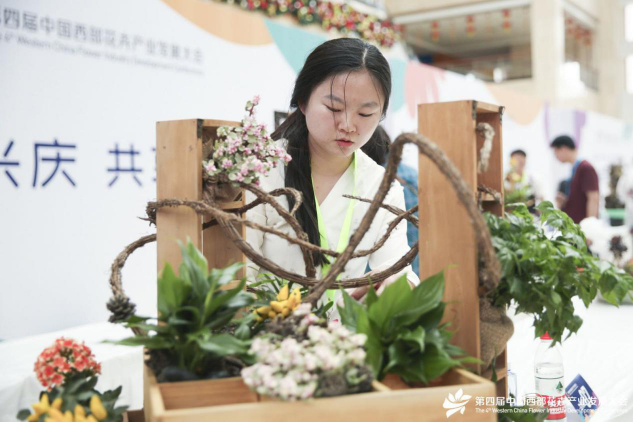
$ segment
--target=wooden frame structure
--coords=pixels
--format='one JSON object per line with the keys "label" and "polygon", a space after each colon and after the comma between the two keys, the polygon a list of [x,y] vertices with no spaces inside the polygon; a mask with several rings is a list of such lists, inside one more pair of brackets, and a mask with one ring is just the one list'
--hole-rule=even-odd
{"label": "wooden frame structure", "polygon": [[[241,389],[239,379],[195,381],[159,385],[150,370],[144,367],[145,417],[147,421],[196,421],[207,418],[238,420],[272,418],[282,421],[295,420],[298,413],[304,421],[347,420],[351,414],[362,420],[413,420],[424,411],[428,420],[446,420],[446,410],[441,405],[447,397],[462,388],[467,388],[467,395],[489,397],[494,394],[494,384],[461,368],[450,371],[431,387],[399,390],[384,387],[370,393],[315,400],[310,402],[284,403],[260,399],[254,402],[254,395]],[[203,200],[202,168],[205,146],[216,138],[218,126],[238,126],[239,122],[191,119],[157,123],[157,200],[172,198],[192,200]],[[471,290],[476,299],[476,249],[472,229],[454,193],[441,176],[435,175],[435,167],[426,165],[421,158],[421,187],[424,194],[429,183],[440,188],[432,209],[426,201],[434,199],[423,194],[420,199],[422,239],[427,239],[432,230],[441,238],[441,228],[452,224],[463,229],[463,259],[451,262],[436,260],[440,270],[450,263],[465,265],[459,271],[449,270],[446,300],[457,300]],[[187,207],[163,207],[157,211],[157,263],[159,272],[167,261],[176,269],[182,260],[176,240],[184,242],[189,238],[195,246],[203,251],[210,267],[223,267],[237,261],[246,262],[245,256],[224,234],[218,226],[202,231],[204,219]],[[500,120],[495,124],[495,116],[500,119],[500,114],[489,110],[489,117],[479,113],[469,121],[460,114],[460,125],[447,125],[449,116],[456,111],[439,103],[436,110],[420,108],[420,127],[422,133],[437,141],[445,139],[466,142],[466,133],[474,137],[475,121],[488,121],[496,129],[495,146],[500,144]],[[476,143],[473,139],[467,159],[454,152],[451,145],[440,144],[463,173],[470,174],[466,180],[476,192]],[[420,245],[421,267],[427,273],[438,266],[428,265],[433,252],[449,258],[452,245],[428,242]],[[477,412],[475,400],[470,400],[465,409],[469,414],[469,420],[482,422],[496,420],[496,414]],[[464,347],[464,341],[471,341],[471,333],[465,329],[456,334],[457,343],[475,357],[479,354],[477,337],[473,343],[478,349]],[[454,311],[460,315],[478,315],[478,307],[472,307],[472,301],[464,301],[469,307],[455,306]],[[245,204],[245,196],[243,191],[236,200],[225,203],[223,209],[236,209]],[[473,164],[469,171],[464,171],[462,165],[467,162]],[[445,205],[458,214],[443,213]],[[468,105],[455,103],[465,111]],[[493,189],[499,189],[498,185],[490,184]],[[467,102],[470,107],[475,107],[473,102]],[[453,286],[456,279],[461,283]],[[469,330],[473,327],[462,324]],[[217,393],[218,388],[225,394]]]}
{"label": "wooden frame structure", "polygon": [[[420,275],[423,279],[445,269],[446,283],[444,299],[448,304],[445,318],[453,323],[452,328],[457,331],[453,338],[453,343],[462,348],[471,356],[480,358],[479,298],[478,293],[479,279],[477,246],[473,227],[469,217],[449,183],[432,162],[420,154],[419,165],[419,196],[420,234],[419,239]],[[461,173],[463,179],[476,196],[480,185],[484,185],[500,193],[501,203],[495,202],[491,194],[484,195],[483,209],[499,216],[503,215],[502,107],[471,100],[418,105],[419,133],[434,141],[447,155]],[[495,131],[488,170],[482,173],[477,172],[479,154],[484,141],[483,136],[476,134],[477,123],[489,123]],[[497,385],[497,396],[507,397],[507,358],[505,349],[496,361]],[[492,368],[481,375],[491,378]],[[475,369],[481,374],[479,364]]]}
{"label": "wooden frame structure", "polygon": [[[157,183],[157,200],[174,198],[198,201],[203,200],[202,167],[204,145],[216,139],[218,126],[239,126],[240,122],[215,120],[190,119],[184,120],[158,122],[156,129],[157,136],[156,153]],[[220,227],[216,225],[203,231],[202,227],[205,220],[188,207],[163,207],[157,211],[157,263],[159,273],[167,261],[174,268],[178,268],[182,260],[180,251],[176,240],[186,243],[188,237],[197,249],[201,249],[211,268],[222,268],[236,262],[246,263],[246,257],[224,233]],[[224,203],[221,207],[226,210],[238,208],[245,204],[245,196],[243,191],[236,200]],[[237,275],[238,279],[244,277],[244,268]],[[245,237],[245,226],[240,233]]]}

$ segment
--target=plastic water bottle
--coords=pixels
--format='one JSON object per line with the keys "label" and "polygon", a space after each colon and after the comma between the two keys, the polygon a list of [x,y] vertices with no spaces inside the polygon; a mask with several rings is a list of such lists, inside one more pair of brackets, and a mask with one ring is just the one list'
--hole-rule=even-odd
{"label": "plastic water bottle", "polygon": [[538,397],[542,399],[549,412],[548,420],[566,421],[565,402],[564,371],[560,346],[551,347],[553,340],[547,333],[540,338],[540,343],[537,349],[534,367],[536,392]]}

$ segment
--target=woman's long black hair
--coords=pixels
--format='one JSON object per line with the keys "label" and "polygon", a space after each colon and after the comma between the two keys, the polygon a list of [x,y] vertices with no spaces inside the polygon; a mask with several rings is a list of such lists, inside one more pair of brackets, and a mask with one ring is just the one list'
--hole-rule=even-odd
{"label": "woman's long black hair", "polygon": [[[303,194],[303,203],[296,213],[296,217],[312,244],[320,246],[320,238],[316,214],[315,198],[311,176],[311,162],[308,144],[308,130],[305,116],[299,107],[307,105],[314,89],[329,77],[361,70],[367,70],[383,96],[384,102],[381,112],[383,118],[387,110],[391,91],[391,75],[388,62],[376,47],[358,39],[342,38],[328,41],[317,47],[308,57],[297,78],[289,107],[294,110],[276,131],[272,135],[273,139],[284,138],[288,140],[287,151],[292,158],[287,167],[285,177],[285,186],[295,188]],[[380,139],[376,132],[362,149],[373,149]],[[313,253],[316,265],[327,263],[326,257],[319,253]],[[294,204],[294,198],[288,197],[291,209]]]}

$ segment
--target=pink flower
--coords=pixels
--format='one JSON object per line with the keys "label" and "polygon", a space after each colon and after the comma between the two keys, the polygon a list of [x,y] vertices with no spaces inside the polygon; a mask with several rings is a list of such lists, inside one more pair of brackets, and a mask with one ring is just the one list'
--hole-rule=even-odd
{"label": "pink flower", "polygon": [[86,369],[86,363],[84,359],[82,358],[75,361],[75,365],[74,366],[76,370],[80,372]]}
{"label": "pink flower", "polygon": [[233,165],[232,161],[229,159],[225,159],[222,163],[222,167],[226,169],[231,168]]}
{"label": "pink flower", "polygon": [[258,95],[256,95],[253,100],[252,102],[254,106],[258,105],[260,100],[260,96]]}
{"label": "pink flower", "polygon": [[43,376],[48,378],[55,374],[55,369],[53,366],[49,365],[48,365],[43,368]]}
{"label": "pink flower", "polygon": [[80,344],[71,339],[60,338],[53,343],[53,345],[43,351],[38,357],[34,366],[34,371],[40,383],[50,391],[53,387],[63,384],[67,375],[86,370],[90,371],[89,376],[96,375],[101,372],[100,364],[95,361],[91,351],[84,343]]}
{"label": "pink flower", "polygon": [[63,383],[64,379],[65,378],[61,375],[63,374],[57,374],[52,377],[51,382],[52,384],[59,385]]}

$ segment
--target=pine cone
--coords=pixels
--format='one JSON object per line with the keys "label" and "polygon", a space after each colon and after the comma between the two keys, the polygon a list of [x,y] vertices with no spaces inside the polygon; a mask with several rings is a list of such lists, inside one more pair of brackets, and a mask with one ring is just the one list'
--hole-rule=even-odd
{"label": "pine cone", "polygon": [[109,318],[109,322],[113,323],[117,323],[125,320],[134,315],[136,306],[135,304],[131,302],[129,298],[123,295],[115,295],[109,300],[107,304],[107,308],[112,314]]}

